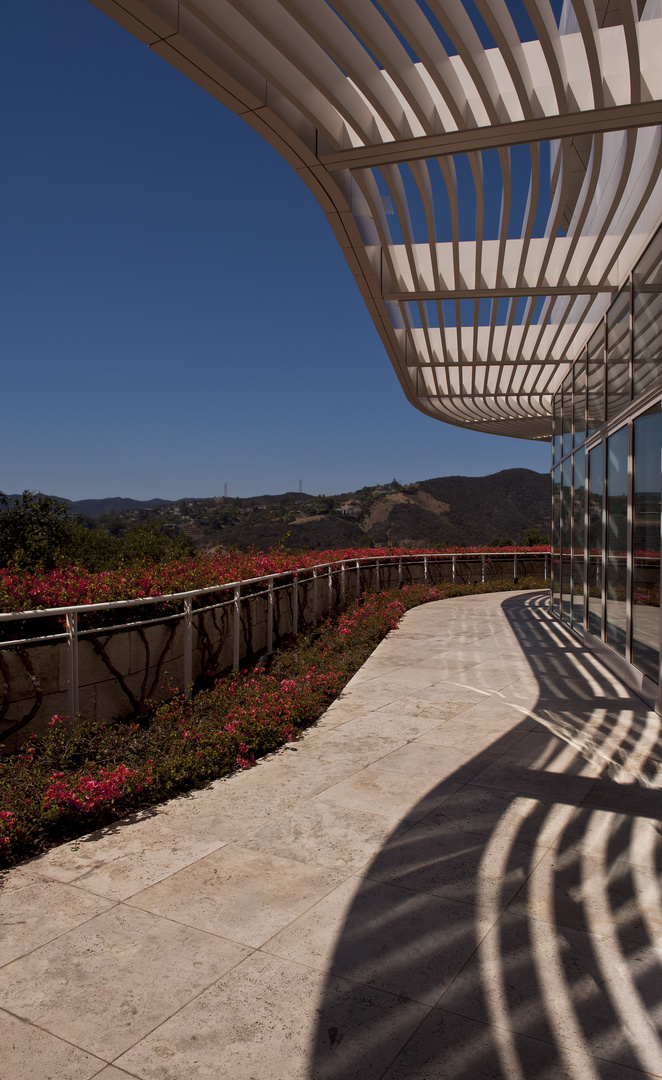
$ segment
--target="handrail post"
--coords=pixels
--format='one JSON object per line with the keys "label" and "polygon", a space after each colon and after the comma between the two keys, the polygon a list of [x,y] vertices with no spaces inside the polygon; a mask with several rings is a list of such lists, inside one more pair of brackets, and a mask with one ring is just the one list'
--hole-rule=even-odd
{"label": "handrail post", "polygon": [[69,722],[73,725],[75,716],[79,713],[79,674],[78,651],[78,611],[66,612],[67,654],[68,706],[69,712]]}
{"label": "handrail post", "polygon": [[360,596],[360,564],[359,560],[356,560],[356,575],[355,592],[357,600]]}
{"label": "handrail post", "polygon": [[293,579],[293,613],[292,617],[293,621],[293,636],[298,636],[298,619],[299,599],[298,578],[298,574],[294,574]]}
{"label": "handrail post", "polygon": [[548,577],[548,557],[546,552],[544,555],[544,580],[546,581]]}
{"label": "handrail post", "polygon": [[486,562],[486,557],[484,553],[481,557],[481,582],[485,584]]}
{"label": "handrail post", "polygon": [[402,588],[403,583],[402,562],[402,557],[399,557],[398,564],[398,589]]}
{"label": "handrail post", "polygon": [[455,585],[456,583],[456,555],[452,555],[452,584]]}
{"label": "handrail post", "polygon": [[184,690],[186,698],[190,699],[192,695],[192,683],[193,679],[192,672],[192,596],[188,595],[184,601]]}
{"label": "handrail post", "polygon": [[344,605],[346,598],[346,563],[343,561],[341,564],[341,605]]}
{"label": "handrail post", "polygon": [[318,606],[318,580],[317,569],[313,567],[313,626],[317,626]]}
{"label": "handrail post", "polygon": [[515,551],[513,559],[513,578],[514,582],[517,582],[518,574],[518,557]]}
{"label": "handrail post", "polygon": [[375,592],[378,594],[380,591],[380,560],[376,558],[375,575]]}
{"label": "handrail post", "polygon": [[328,568],[328,614],[331,614],[332,609],[333,593],[333,570],[332,565],[333,564],[329,563]]}
{"label": "handrail post", "polygon": [[234,589],[234,612],[233,635],[233,666],[234,670],[239,670],[240,660],[240,640],[241,618],[241,585],[237,584]]}
{"label": "handrail post", "polygon": [[274,611],[274,590],[273,577],[270,577],[268,584],[267,611],[267,654],[270,655],[273,651],[273,633]]}
{"label": "handrail post", "polygon": [[424,583],[427,587],[428,583],[428,559],[427,554],[424,558]]}

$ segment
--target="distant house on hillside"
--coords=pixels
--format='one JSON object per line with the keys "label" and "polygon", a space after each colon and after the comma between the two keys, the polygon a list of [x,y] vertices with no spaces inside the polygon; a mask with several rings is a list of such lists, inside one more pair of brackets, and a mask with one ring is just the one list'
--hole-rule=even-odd
{"label": "distant house on hillside", "polygon": [[362,510],[360,502],[356,500],[349,500],[343,504],[338,508],[338,512],[344,516],[355,517],[361,516]]}

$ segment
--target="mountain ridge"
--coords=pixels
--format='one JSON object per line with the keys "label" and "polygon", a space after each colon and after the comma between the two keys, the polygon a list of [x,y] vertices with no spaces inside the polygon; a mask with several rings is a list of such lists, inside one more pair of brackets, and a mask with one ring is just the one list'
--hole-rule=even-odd
{"label": "mountain ridge", "polygon": [[232,547],[265,549],[280,545],[302,550],[396,544],[464,545],[523,541],[525,533],[536,529],[542,537],[549,533],[552,482],[549,474],[516,467],[481,477],[451,476],[431,478],[404,485],[394,482],[328,496],[314,496],[299,492],[247,497],[200,497],[180,500],[112,498],[88,500],[63,500],[71,512],[84,515],[89,528],[105,528],[117,535],[138,524],[155,523],[164,534],[188,536],[198,548]]}

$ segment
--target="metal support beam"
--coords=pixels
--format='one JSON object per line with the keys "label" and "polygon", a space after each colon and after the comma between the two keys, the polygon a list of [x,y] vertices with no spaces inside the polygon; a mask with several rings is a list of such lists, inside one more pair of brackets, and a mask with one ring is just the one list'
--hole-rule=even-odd
{"label": "metal support beam", "polygon": [[68,706],[70,724],[74,723],[75,718],[80,711],[79,700],[79,676],[78,653],[78,613],[74,611],[66,613],[67,653]]}
{"label": "metal support beam", "polygon": [[192,596],[190,595],[184,599],[184,655],[183,659],[184,663],[184,689],[185,695],[189,700],[192,696],[192,684],[193,680],[192,669],[192,656],[193,652],[192,639]]}
{"label": "metal support beam", "polygon": [[233,636],[233,669],[238,671],[240,663],[240,641],[241,619],[241,585],[236,585],[234,591],[234,613]]}
{"label": "metal support beam", "polygon": [[662,122],[662,100],[653,100],[511,122],[459,131],[412,138],[348,149],[320,156],[320,161],[330,172],[342,169],[360,169],[510,146],[658,125]]}

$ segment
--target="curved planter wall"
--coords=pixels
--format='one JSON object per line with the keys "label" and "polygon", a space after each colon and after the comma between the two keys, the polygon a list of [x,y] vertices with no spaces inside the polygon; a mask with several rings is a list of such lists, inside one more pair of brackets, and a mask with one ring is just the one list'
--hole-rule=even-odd
{"label": "curved planter wall", "polygon": [[[500,577],[539,576],[542,584],[547,575],[548,555],[504,555],[442,556],[363,560],[358,568],[355,561],[323,567],[278,575],[241,585],[238,620],[235,587],[224,586],[212,596],[193,593],[189,635],[180,599],[178,612],[154,622],[154,610],[127,607],[151,625],[135,625],[90,633],[81,623],[77,641],[77,709],[72,707],[72,650],[62,629],[63,618],[45,612],[30,622],[18,619],[1,623],[5,640],[14,638],[18,627],[44,635],[43,620],[60,632],[58,641],[38,642],[24,637],[19,644],[0,647],[0,749],[5,753],[14,752],[29,735],[43,733],[52,716],[79,712],[83,717],[100,722],[139,715],[149,700],[161,700],[213,676],[272,651],[285,636],[310,629],[318,618],[364,592],[397,587],[399,583],[468,583]],[[103,614],[117,620],[118,605],[109,605]]]}

